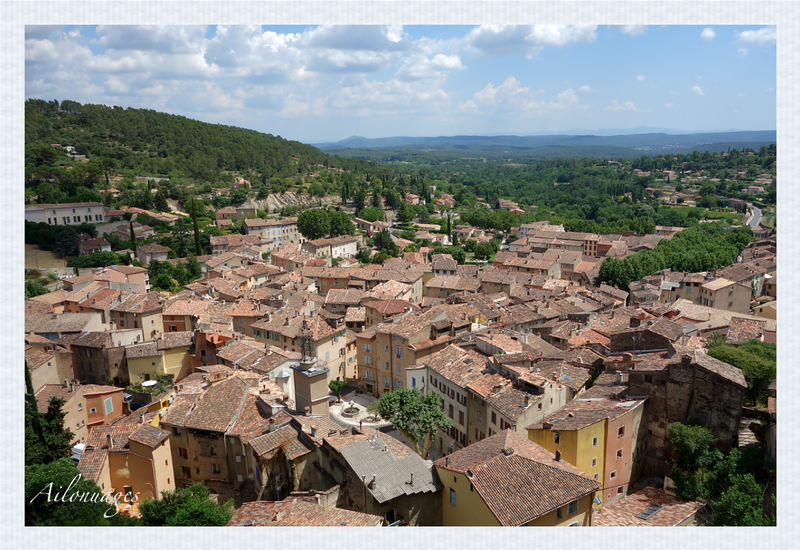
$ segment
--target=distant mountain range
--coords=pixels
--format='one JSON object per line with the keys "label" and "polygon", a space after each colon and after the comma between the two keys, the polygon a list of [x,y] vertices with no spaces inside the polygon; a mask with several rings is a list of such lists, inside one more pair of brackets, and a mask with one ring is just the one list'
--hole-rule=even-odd
{"label": "distant mountain range", "polygon": [[[776,130],[687,133],[672,133],[672,130],[643,127],[620,131],[643,133],[609,134],[621,130],[601,130],[591,134],[583,134],[581,130],[573,130],[568,133],[555,135],[519,135],[412,137],[402,136],[382,138],[367,138],[359,136],[353,136],[337,142],[313,144],[319,148],[324,150],[339,149],[372,149],[389,147],[447,149],[478,149],[504,147],[515,149],[532,149],[544,147],[571,147],[604,146],[620,147],[642,152],[687,149],[723,143],[763,144],[776,142]],[[648,130],[663,130],[655,132]]]}

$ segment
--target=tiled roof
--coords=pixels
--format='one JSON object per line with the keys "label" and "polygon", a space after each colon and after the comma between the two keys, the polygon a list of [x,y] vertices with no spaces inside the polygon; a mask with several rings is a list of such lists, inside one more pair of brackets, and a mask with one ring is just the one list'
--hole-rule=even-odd
{"label": "tiled roof", "polygon": [[90,384],[80,386],[84,397],[94,395],[99,395],[107,393],[120,392],[124,392],[123,388],[119,388],[114,386],[102,385]]}
{"label": "tiled roof", "polygon": [[[128,443],[129,436],[139,429],[139,425],[132,423],[120,423],[110,426],[95,426],[90,431],[86,443],[86,447],[77,466],[84,477],[96,482],[100,474],[109,452],[129,452]],[[111,435],[112,444],[109,448],[107,436]]]}
{"label": "tiled roof", "polygon": [[100,313],[62,313],[60,314],[33,314],[25,316],[25,333],[72,333],[83,332],[87,325],[95,319]]}
{"label": "tiled roof", "polygon": [[383,525],[383,517],[337,508],[324,508],[318,504],[307,502],[297,499],[288,499],[278,502],[264,501],[244,503],[236,512],[227,525],[232,526],[268,526],[291,527],[353,526],[360,527],[379,526]]}
{"label": "tiled roof", "polygon": [[25,360],[27,364],[28,369],[32,371],[36,369],[50,361],[54,358],[53,354],[43,350],[40,350],[36,352],[25,356]]}
{"label": "tiled roof", "polygon": [[143,314],[158,311],[163,308],[163,303],[155,294],[133,294],[125,297],[121,303],[111,308],[111,311],[120,312],[126,312]]}
{"label": "tiled roof", "polygon": [[157,342],[153,341],[135,345],[127,346],[125,352],[126,357],[130,359],[142,357],[151,357],[160,356],[161,352],[159,351]]}
{"label": "tiled roof", "polygon": [[570,431],[579,430],[607,419],[612,420],[642,405],[645,401],[641,400],[623,401],[608,399],[575,399],[557,411],[530,425],[526,429],[550,429],[554,431]]}
{"label": "tiled roof", "polygon": [[300,433],[301,427],[291,423],[253,439],[249,443],[257,455],[262,456],[275,450],[280,447],[290,461],[305,455],[313,451],[314,447]]}
{"label": "tiled roof", "polygon": [[374,301],[366,302],[363,306],[376,310],[384,316],[392,316],[409,310],[420,311],[420,307],[417,305],[407,300],[384,300],[380,301]]}
{"label": "tiled roof", "polygon": [[178,331],[174,332],[163,332],[156,341],[159,350],[170,349],[181,347],[191,346],[193,342],[193,332],[189,331]]}
{"label": "tiled roof", "polygon": [[51,398],[59,398],[65,401],[69,401],[72,397],[78,393],[77,388],[73,387],[72,391],[60,384],[44,384],[35,394],[37,402],[37,407],[40,414],[45,414],[47,411],[49,402]]}
{"label": "tiled roof", "polygon": [[556,461],[550,452],[511,430],[505,430],[440,459],[435,462],[437,469],[454,471],[467,475],[475,489],[500,523],[505,526],[522,525],[553,510],[594,492],[601,487],[599,482],[562,460]]}
{"label": "tiled roof", "polygon": [[162,430],[160,428],[145,424],[140,426],[129,436],[129,440],[137,442],[152,448],[154,448],[164,441],[169,438],[169,432]]}
{"label": "tiled roof", "polygon": [[45,302],[31,300],[25,300],[25,315],[34,314],[52,314],[53,310],[53,305]]}
{"label": "tiled roof", "polygon": [[72,343],[73,346],[78,346],[94,348],[105,348],[109,342],[109,334],[105,332],[87,332],[75,339]]}
{"label": "tiled roof", "polygon": [[[642,527],[677,526],[695,515],[704,505],[700,502],[681,499],[677,497],[668,495],[663,490],[652,487],[646,487],[636,492],[631,494],[618,501],[594,512],[594,526],[605,527],[621,526]],[[664,508],[651,515],[647,520],[636,517],[652,506],[660,506]]]}

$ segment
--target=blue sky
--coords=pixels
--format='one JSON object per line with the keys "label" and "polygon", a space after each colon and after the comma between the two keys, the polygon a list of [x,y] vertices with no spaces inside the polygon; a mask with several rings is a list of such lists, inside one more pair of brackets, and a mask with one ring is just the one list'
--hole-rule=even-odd
{"label": "blue sky", "polygon": [[26,26],[25,57],[25,97],[148,108],[206,121],[244,127],[310,143],[339,140],[357,134],[365,137],[506,134],[655,127],[689,131],[739,130],[771,130],[776,128],[776,28],[759,26],[530,26],[178,26]]}

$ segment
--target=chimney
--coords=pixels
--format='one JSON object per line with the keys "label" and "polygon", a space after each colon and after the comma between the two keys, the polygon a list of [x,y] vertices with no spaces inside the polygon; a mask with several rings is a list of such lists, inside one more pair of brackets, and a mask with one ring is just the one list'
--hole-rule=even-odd
{"label": "chimney", "polygon": [[622,372],[618,372],[618,381],[621,383],[623,383],[624,379],[624,376]]}
{"label": "chimney", "polygon": [[684,364],[691,364],[692,360],[692,357],[688,354],[683,354],[681,358],[681,363]]}
{"label": "chimney", "polygon": [[372,481],[370,482],[370,486],[373,487],[375,486],[376,482],[376,474],[373,474],[372,477]]}
{"label": "chimney", "polygon": [[106,437],[107,441],[107,445],[110,451],[113,447],[113,439],[111,434],[107,434]]}
{"label": "chimney", "polygon": [[303,409],[305,409],[305,414],[308,418],[311,414],[311,410],[310,407],[307,406]]}
{"label": "chimney", "polygon": [[312,437],[316,437],[317,430],[315,426],[312,426],[311,429],[311,435]]}
{"label": "chimney", "polygon": [[70,394],[71,393],[75,390],[73,390],[73,385],[71,382],[69,385]]}
{"label": "chimney", "polygon": [[530,402],[530,398],[529,394],[525,393],[524,402],[525,407],[528,407]]}
{"label": "chimney", "polygon": [[[272,432],[274,428],[275,422],[274,418],[270,418],[268,421],[268,428],[267,433],[271,433]],[[312,436],[313,434],[313,428],[312,430]]]}
{"label": "chimney", "polygon": [[512,456],[514,453],[514,449],[511,447],[504,447],[502,450],[503,455],[507,457]]}
{"label": "chimney", "polygon": [[560,462],[561,460],[561,452],[557,450],[555,452],[555,460],[556,462]]}
{"label": "chimney", "polygon": [[64,382],[64,388],[67,388],[69,386],[69,382],[68,379],[65,379]]}
{"label": "chimney", "polygon": [[631,317],[630,320],[630,328],[636,328],[640,326],[641,322],[637,317]]}
{"label": "chimney", "polygon": [[445,466],[448,467],[449,467],[450,463],[450,457],[448,456],[446,457],[445,458]]}

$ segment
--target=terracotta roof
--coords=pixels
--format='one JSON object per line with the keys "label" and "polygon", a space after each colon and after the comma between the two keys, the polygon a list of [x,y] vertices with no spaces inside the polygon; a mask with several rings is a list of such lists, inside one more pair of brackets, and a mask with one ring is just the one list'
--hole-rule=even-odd
{"label": "terracotta roof", "polygon": [[269,526],[290,527],[353,526],[359,527],[378,526],[383,525],[383,517],[337,508],[325,508],[317,504],[291,498],[278,502],[265,501],[244,503],[236,512],[227,525],[232,526]]}
{"label": "terracotta roof", "polygon": [[613,420],[642,405],[644,400],[623,401],[608,399],[575,399],[554,413],[530,425],[527,429],[534,430],[549,429],[555,431],[572,431],[579,430],[605,420],[606,419]]}
{"label": "terracotta roof", "polygon": [[153,341],[135,345],[127,346],[125,350],[125,357],[130,358],[151,357],[160,356],[161,352],[159,351],[157,342]]}
{"label": "terracotta roof", "polygon": [[51,398],[59,398],[64,400],[65,402],[70,400],[74,395],[78,394],[77,388],[73,387],[72,391],[61,384],[44,384],[35,394],[37,402],[37,407],[40,414],[45,414],[47,411],[49,402]]}
{"label": "terracotta roof", "polygon": [[113,386],[103,385],[88,384],[80,386],[84,397],[94,395],[99,395],[107,393],[120,392],[124,392],[123,388]]}
{"label": "terracotta roof", "polygon": [[152,448],[154,448],[169,438],[169,432],[162,430],[160,428],[145,424],[140,426],[129,436],[129,440],[137,442]]}
{"label": "terracotta roof", "polygon": [[[653,487],[646,487],[622,499],[594,512],[594,526],[604,527],[623,526],[647,527],[670,526],[677,526],[694,516],[704,505],[700,502],[681,499],[677,497],[668,495],[663,490]],[[646,519],[636,517],[652,506],[662,507]]]}
{"label": "terracotta roof", "polygon": [[505,430],[440,459],[435,462],[437,469],[453,471],[467,475],[478,493],[502,526],[516,526],[525,524],[553,510],[596,491],[601,487],[600,483],[563,460],[555,461],[553,454],[522,436],[510,430]]}

